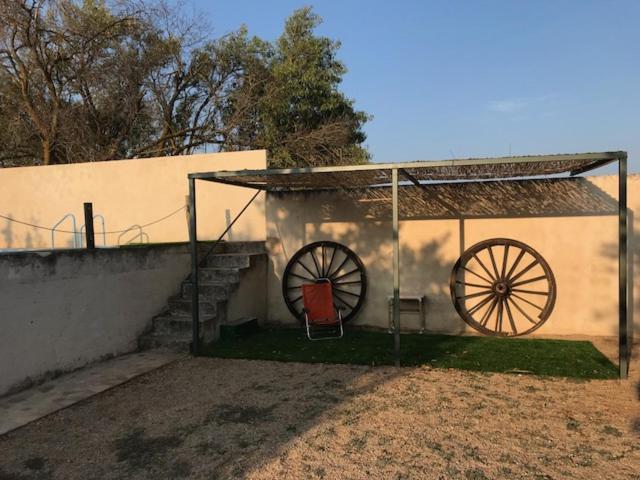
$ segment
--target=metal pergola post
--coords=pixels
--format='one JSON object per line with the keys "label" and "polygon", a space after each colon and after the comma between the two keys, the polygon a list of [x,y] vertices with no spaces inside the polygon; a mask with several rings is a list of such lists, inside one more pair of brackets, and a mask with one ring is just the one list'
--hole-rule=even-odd
{"label": "metal pergola post", "polygon": [[628,338],[629,337],[627,312],[628,306],[628,280],[627,276],[628,270],[627,244],[628,240],[627,179],[627,156],[618,158],[619,170],[618,172],[619,188],[618,204],[619,208],[619,261],[618,265],[619,269],[619,375],[621,379],[626,379],[628,376],[629,345]]}
{"label": "metal pergola post", "polygon": [[394,168],[392,171],[392,232],[393,254],[393,311],[394,333],[394,360],[395,366],[400,367],[400,301],[399,290],[400,286],[399,267],[399,234],[398,201],[398,169]]}
{"label": "metal pergola post", "polygon": [[192,354],[196,357],[199,353],[200,340],[199,329],[199,279],[198,266],[197,243],[197,228],[196,205],[196,193],[195,178],[189,178],[189,231],[191,255],[191,285],[192,307]]}

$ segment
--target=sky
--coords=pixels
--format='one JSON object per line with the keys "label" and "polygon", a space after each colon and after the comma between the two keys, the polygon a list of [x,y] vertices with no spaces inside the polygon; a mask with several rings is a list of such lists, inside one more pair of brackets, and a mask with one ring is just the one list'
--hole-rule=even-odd
{"label": "sky", "polygon": [[187,0],[190,9],[208,20],[214,38],[246,25],[251,34],[274,40],[281,32],[285,18],[296,9],[310,4],[324,20],[317,33],[342,41],[339,57],[348,67],[341,89],[357,106],[374,117],[366,126],[367,144],[375,162],[387,162],[493,156],[628,150],[631,172],[640,172],[640,0],[617,1],[561,0],[427,1],[329,0],[313,2],[281,0]]}

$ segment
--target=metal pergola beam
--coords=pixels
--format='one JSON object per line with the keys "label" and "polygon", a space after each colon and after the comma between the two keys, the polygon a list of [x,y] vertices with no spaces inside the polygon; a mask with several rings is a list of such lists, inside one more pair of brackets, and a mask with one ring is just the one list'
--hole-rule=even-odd
{"label": "metal pergola beam", "polygon": [[[311,173],[330,173],[384,170],[390,170],[398,168],[408,169],[417,168],[431,168],[461,166],[490,165],[576,161],[589,161],[594,162],[593,166],[588,168],[584,171],[599,167],[602,161],[614,161],[626,155],[624,151],[609,152],[529,156],[522,156],[479,158],[389,163],[379,163],[359,165],[317,167],[311,167],[280,169],[204,172],[189,174],[189,178],[193,178],[205,180],[221,179],[225,177],[232,177],[241,174],[245,176],[255,176],[259,175],[270,176]],[[243,185],[252,188],[258,188],[254,185]]]}

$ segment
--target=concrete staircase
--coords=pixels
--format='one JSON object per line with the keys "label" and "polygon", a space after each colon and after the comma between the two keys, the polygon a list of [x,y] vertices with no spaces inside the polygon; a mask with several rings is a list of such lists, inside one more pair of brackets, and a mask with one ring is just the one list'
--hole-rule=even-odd
{"label": "concrete staircase", "polygon": [[[199,299],[200,333],[202,341],[209,342],[218,338],[221,326],[235,327],[244,323],[256,324],[256,318],[228,318],[229,302],[234,292],[237,291],[243,278],[255,269],[266,265],[266,252],[264,242],[221,242],[200,267],[199,272]],[[153,318],[151,330],[139,338],[139,348],[142,350],[161,347],[184,351],[188,351],[192,338],[191,285],[189,278],[182,282],[179,294],[169,299],[164,310]],[[199,246],[199,258],[203,258],[212,246],[205,244]]]}

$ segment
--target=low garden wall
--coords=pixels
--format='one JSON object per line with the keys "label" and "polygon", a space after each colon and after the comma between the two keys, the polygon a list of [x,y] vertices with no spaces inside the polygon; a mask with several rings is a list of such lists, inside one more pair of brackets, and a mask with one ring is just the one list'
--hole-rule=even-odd
{"label": "low garden wall", "polygon": [[136,350],[138,337],[150,324],[153,316],[164,307],[168,298],[177,293],[181,282],[190,272],[190,256],[187,244],[168,246],[149,246],[134,248],[56,251],[52,252],[0,254],[0,395],[22,388],[47,376],[73,369],[102,358]]}
{"label": "low garden wall", "polygon": [[[267,159],[265,150],[258,150],[126,160],[0,169],[0,214],[11,219],[0,218],[0,249],[51,249],[54,242],[55,248],[70,248],[81,245],[83,239],[80,233],[84,223],[83,202],[92,202],[95,219],[96,246],[146,242],[155,243],[188,241],[188,217],[186,212],[189,173],[225,170],[266,169]],[[208,182],[197,182],[198,214],[198,235],[201,240],[215,240],[252,197],[254,191]],[[247,240],[264,241],[265,235],[264,198],[262,193],[244,213],[225,238],[230,241]],[[67,214],[75,215],[77,236],[66,232],[73,231],[72,217],[68,217],[59,225],[53,239],[49,230]],[[102,218],[107,232],[106,239],[102,234]],[[37,228],[17,222],[24,222],[45,228]]]}

